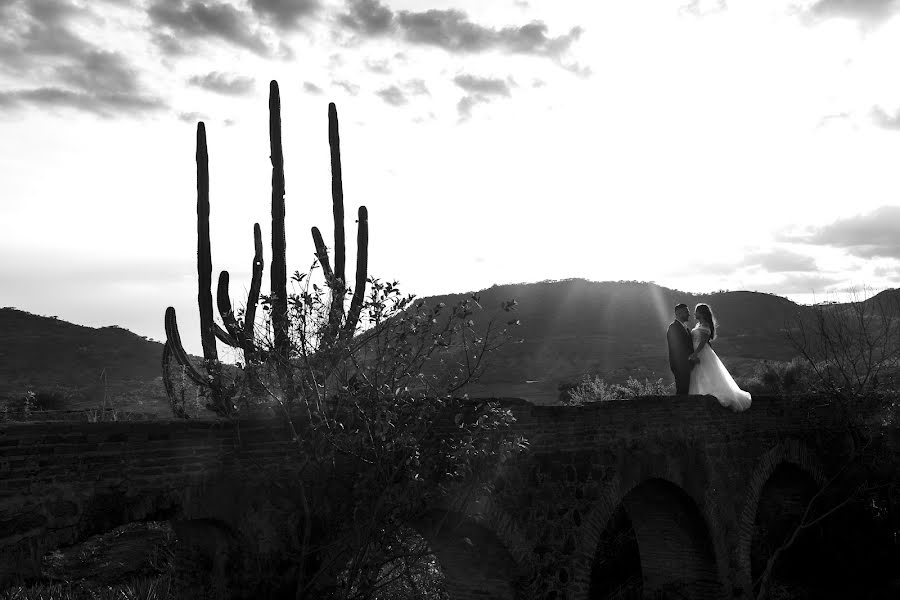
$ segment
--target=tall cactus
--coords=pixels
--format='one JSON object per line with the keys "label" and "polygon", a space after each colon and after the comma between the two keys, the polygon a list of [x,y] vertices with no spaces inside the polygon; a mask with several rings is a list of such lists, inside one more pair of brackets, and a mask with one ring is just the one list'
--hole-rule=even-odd
{"label": "tall cactus", "polygon": [[272,229],[272,262],[270,274],[270,292],[272,300],[272,319],[275,347],[279,359],[286,365],[289,357],[289,348],[287,302],[286,238],[285,227],[285,190],[284,165],[281,136],[280,100],[278,84],[273,80],[270,84],[269,109],[270,155],[272,166],[272,184],[271,207]]}
{"label": "tall cactus", "polygon": [[[254,223],[254,254],[251,284],[243,322],[235,317],[229,295],[229,275],[227,271],[220,272],[217,289],[217,307],[225,329],[213,322],[211,282],[212,269],[209,227],[209,176],[205,126],[201,121],[197,129],[197,232],[198,304],[200,315],[205,374],[194,367],[182,345],[174,307],[168,307],[165,314],[166,340],[163,355],[163,373],[167,391],[177,415],[186,416],[177,406],[169,365],[171,357],[181,365],[187,377],[197,385],[208,390],[212,402],[206,406],[220,414],[229,414],[236,399],[247,383],[253,393],[255,365],[265,357],[255,338],[254,327],[264,265],[260,227]],[[346,293],[345,269],[344,209],[337,113],[335,105],[330,102],[328,110],[332,179],[332,196],[335,227],[335,271],[331,270],[327,251],[318,228],[312,227],[313,240],[332,298],[329,313],[329,328],[320,350],[334,348],[335,342],[345,342],[351,338],[359,320],[366,288],[368,256],[368,215],[365,206],[359,207],[356,279],[349,311],[344,316],[344,297]],[[284,163],[281,136],[280,99],[277,81],[270,83],[269,122],[272,175],[271,213],[272,221],[272,262],[270,271],[271,301],[275,358],[282,385],[290,386],[290,346],[287,290]],[[215,339],[243,351],[246,363],[242,368],[243,377],[230,386],[224,386]]]}
{"label": "tall cactus", "polygon": [[205,126],[202,122],[197,125],[196,148],[197,190],[197,252],[198,300],[201,341],[205,368],[209,374],[208,378],[212,395],[211,400],[215,406],[221,405],[221,366],[218,359],[213,314],[213,308],[211,287],[212,267],[209,222],[210,211],[209,188],[208,155]]}
{"label": "tall cactus", "polygon": [[169,366],[170,355],[182,366],[186,374],[195,384],[208,391],[210,402],[207,407],[220,414],[227,414],[231,409],[238,385],[226,387],[222,380],[222,373],[216,346],[216,338],[229,345],[243,349],[247,361],[255,356],[253,325],[263,269],[261,235],[258,223],[254,225],[255,252],[252,279],[247,311],[249,315],[243,326],[238,324],[233,314],[228,296],[228,271],[220,272],[217,296],[219,312],[227,331],[214,323],[211,285],[212,267],[209,222],[210,212],[208,158],[205,124],[200,122],[197,127],[196,150],[197,176],[197,249],[198,295],[202,346],[206,375],[201,374],[192,364],[183,347],[177,325],[175,309],[168,306],[165,317],[166,342],[163,355],[164,382],[169,396],[176,407]]}
{"label": "tall cactus", "polygon": [[340,157],[340,143],[337,110],[334,103],[329,103],[328,114],[329,141],[331,160],[333,213],[334,217],[335,263],[332,271],[323,237],[317,227],[312,227],[312,235],[316,253],[332,295],[329,316],[329,324],[322,346],[331,346],[336,342],[346,342],[352,335],[358,322],[364,297],[367,278],[368,250],[368,213],[364,205],[360,207],[358,213],[357,263],[355,287],[349,311],[344,319],[344,297],[346,292],[345,269],[345,243],[342,169]]}

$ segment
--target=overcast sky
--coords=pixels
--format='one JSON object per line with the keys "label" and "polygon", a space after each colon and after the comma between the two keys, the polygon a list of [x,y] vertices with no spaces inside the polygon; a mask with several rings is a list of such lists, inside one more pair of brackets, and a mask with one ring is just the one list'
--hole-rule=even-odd
{"label": "overcast sky", "polygon": [[[289,270],[305,270],[312,258],[311,225],[331,239],[330,177],[327,140],[327,103],[336,102],[340,116],[347,215],[364,203],[370,212],[370,272],[419,295],[482,289],[494,284],[568,278],[649,280],[685,291],[757,289],[809,302],[850,286],[895,287],[900,276],[900,2],[892,0],[757,0],[602,2],[571,0],[0,0],[0,303],[92,326],[117,324],[160,340],[165,306],[176,306],[186,346],[196,350],[195,127],[203,119],[210,144],[213,271],[230,270],[235,304],[240,305],[249,284],[253,222],[261,223],[269,264],[270,174],[267,122],[268,81],[280,81],[286,167]],[[355,224],[348,218],[348,264],[355,262]]]}

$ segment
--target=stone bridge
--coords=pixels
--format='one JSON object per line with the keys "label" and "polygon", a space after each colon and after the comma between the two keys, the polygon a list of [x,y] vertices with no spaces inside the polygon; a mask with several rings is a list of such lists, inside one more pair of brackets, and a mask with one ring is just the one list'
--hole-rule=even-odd
{"label": "stone bridge", "polygon": [[[438,528],[419,525],[446,576],[449,593],[454,600],[536,598],[548,600],[633,597],[752,598],[751,583],[765,557],[766,538],[835,469],[847,447],[837,412],[810,402],[756,397],[749,411],[735,415],[710,397],[648,397],[629,401],[576,407],[536,406],[522,400],[504,400],[518,418],[515,427],[530,440],[530,450],[503,470],[493,495],[473,502]],[[276,577],[288,571],[277,551],[297,522],[294,500],[285,487],[245,486],[243,473],[265,466],[278,466],[297,452],[279,420],[249,420],[238,423],[170,421],[94,423],[49,422],[0,424],[0,583],[38,575],[41,554],[132,521],[170,519],[180,542],[196,560],[183,567],[204,571],[232,597],[264,597],[226,582],[235,575],[225,549],[238,547],[259,564],[269,564],[267,596],[278,597]],[[273,522],[259,518],[266,513],[282,515]]]}

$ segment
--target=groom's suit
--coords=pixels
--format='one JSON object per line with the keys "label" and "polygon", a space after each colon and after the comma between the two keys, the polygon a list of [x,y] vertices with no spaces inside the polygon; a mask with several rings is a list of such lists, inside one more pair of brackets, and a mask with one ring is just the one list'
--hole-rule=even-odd
{"label": "groom's suit", "polygon": [[682,323],[676,319],[668,326],[667,335],[669,361],[670,367],[675,377],[676,387],[676,394],[689,394],[690,375],[693,364],[688,360],[694,349],[692,339],[690,334]]}

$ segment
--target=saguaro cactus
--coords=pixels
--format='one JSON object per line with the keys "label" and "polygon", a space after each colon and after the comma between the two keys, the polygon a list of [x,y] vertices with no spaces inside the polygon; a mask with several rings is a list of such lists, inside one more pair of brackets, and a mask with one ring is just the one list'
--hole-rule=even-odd
{"label": "saguaro cactus", "polygon": [[[237,397],[249,381],[251,392],[256,365],[266,358],[255,337],[254,327],[264,265],[259,224],[254,224],[254,254],[251,284],[243,322],[235,317],[229,295],[229,275],[227,271],[220,272],[217,289],[217,305],[224,329],[214,322],[212,313],[209,182],[205,125],[201,121],[197,129],[197,164],[198,298],[205,374],[194,367],[182,345],[174,307],[168,307],[165,314],[166,340],[163,356],[163,372],[166,389],[177,415],[187,416],[178,406],[169,365],[171,357],[182,367],[187,377],[206,391],[212,400],[206,407],[221,414],[231,413]],[[329,331],[320,348],[333,348],[336,342],[345,342],[353,335],[360,316],[366,288],[368,255],[368,215],[365,206],[359,207],[356,281],[348,313],[344,316],[345,274],[344,208],[337,113],[335,105],[330,102],[328,110],[332,179],[332,196],[335,227],[335,270],[331,269],[327,251],[318,228],[312,227],[313,240],[332,298],[329,314]],[[290,386],[290,345],[287,289],[284,162],[281,138],[280,100],[277,82],[270,83],[269,120],[272,179],[271,211],[272,221],[272,263],[270,273],[272,320],[274,332],[274,357],[283,386]],[[241,368],[242,375],[230,386],[224,385],[215,339],[243,351],[245,363]]]}

